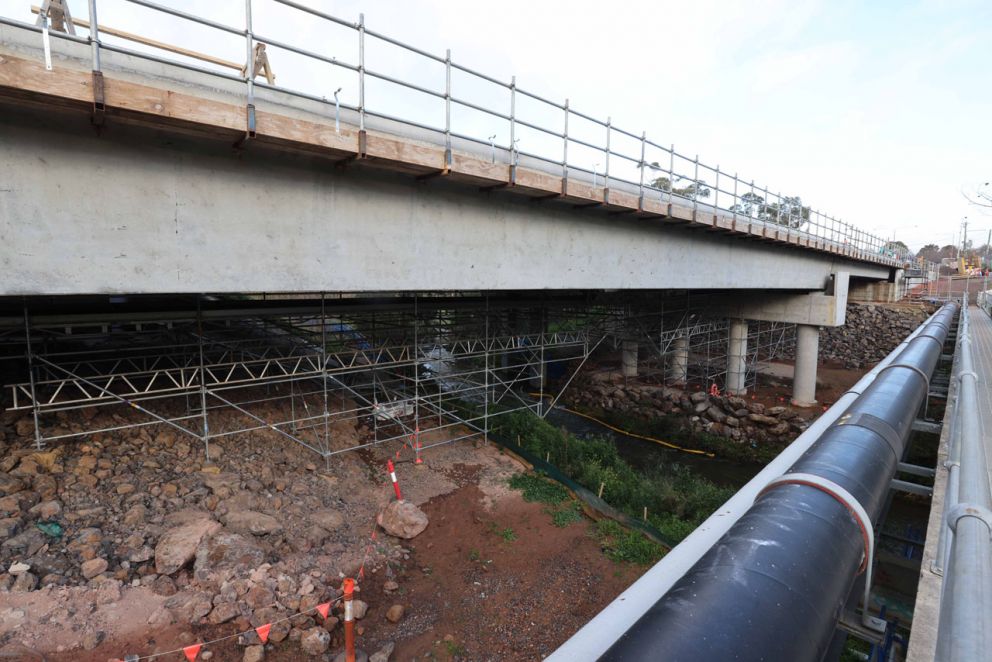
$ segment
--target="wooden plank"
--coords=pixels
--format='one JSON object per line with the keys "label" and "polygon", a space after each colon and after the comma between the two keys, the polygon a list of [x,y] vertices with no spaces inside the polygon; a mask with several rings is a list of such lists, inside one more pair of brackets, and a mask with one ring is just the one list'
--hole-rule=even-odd
{"label": "wooden plank", "polygon": [[613,190],[611,189],[608,194],[608,206],[611,208],[624,209],[634,211],[638,209],[639,198],[637,195],[622,191]]}
{"label": "wooden plank", "polygon": [[342,126],[339,132],[335,130],[332,124],[288,117],[280,114],[260,110],[256,110],[256,137],[267,142],[283,142],[326,150],[332,150],[339,156],[358,154],[358,131],[350,127]]}
{"label": "wooden plank", "polygon": [[510,190],[517,192],[528,194],[545,195],[558,194],[562,194],[562,181],[561,177],[518,166],[516,170],[516,181],[514,186]]}
{"label": "wooden plank", "polygon": [[445,152],[444,147],[412,142],[385,135],[368,132],[366,146],[366,156],[371,159],[403,164],[404,168],[413,171],[436,171],[445,169]]}
{"label": "wooden plank", "polygon": [[668,204],[658,199],[643,198],[641,209],[642,213],[651,215],[664,216],[668,216]]}
{"label": "wooden plank", "polygon": [[59,66],[51,71],[46,71],[43,63],[0,53],[0,87],[15,98],[20,94],[31,93],[54,96],[67,100],[93,104],[92,72]]}
{"label": "wooden plank", "polygon": [[238,131],[245,131],[247,126],[246,111],[244,107],[201,97],[133,83],[118,79],[105,77],[104,82],[106,107],[131,112],[178,120]]}
{"label": "wooden plank", "polygon": [[510,180],[509,166],[501,163],[493,163],[475,156],[453,152],[451,160],[450,173],[453,179],[459,179],[482,185],[494,185],[502,183],[508,184]]}
{"label": "wooden plank", "polygon": [[673,218],[691,221],[693,220],[693,211],[691,207],[680,204],[674,203],[670,205],[670,213]]}
{"label": "wooden plank", "polygon": [[569,179],[566,184],[563,196],[573,202],[595,202],[602,203],[604,200],[605,187],[599,186],[594,186],[582,182]]}

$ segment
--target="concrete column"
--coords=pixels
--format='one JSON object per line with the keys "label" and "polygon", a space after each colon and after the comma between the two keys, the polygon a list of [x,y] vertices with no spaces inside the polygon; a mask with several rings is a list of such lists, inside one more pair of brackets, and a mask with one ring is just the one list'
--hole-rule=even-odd
{"label": "concrete column", "polygon": [[730,323],[727,363],[726,391],[733,395],[742,395],[746,393],[746,387],[745,383],[746,371],[748,321],[740,319],[733,319]]}
{"label": "concrete column", "polygon": [[797,328],[793,393],[792,404],[796,406],[805,407],[816,404],[815,396],[818,356],[819,327],[799,324]]}
{"label": "concrete column", "polygon": [[636,377],[638,374],[638,342],[626,340],[622,342],[622,354],[621,363],[622,375],[625,377]]}
{"label": "concrete column", "polygon": [[689,350],[689,342],[687,336],[679,336],[673,340],[672,346],[672,350],[669,356],[668,378],[670,382],[677,385],[681,385],[685,383],[687,379]]}

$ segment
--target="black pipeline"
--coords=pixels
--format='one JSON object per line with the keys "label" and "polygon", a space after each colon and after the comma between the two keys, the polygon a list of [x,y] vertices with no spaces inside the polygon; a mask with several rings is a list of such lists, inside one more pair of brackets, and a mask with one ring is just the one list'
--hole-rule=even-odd
{"label": "black pipeline", "polygon": [[[875,379],[847,410],[788,471],[797,481],[773,484],[720,540],[602,656],[600,660],[660,660],[686,662],[699,660],[770,661],[820,661],[831,642],[839,617],[865,560],[866,532],[855,511],[862,509],[873,524],[878,519],[898,463],[903,457],[912,424],[927,395],[930,379],[958,310],[957,303],[947,303]],[[845,497],[852,497],[857,504],[844,504]]]}

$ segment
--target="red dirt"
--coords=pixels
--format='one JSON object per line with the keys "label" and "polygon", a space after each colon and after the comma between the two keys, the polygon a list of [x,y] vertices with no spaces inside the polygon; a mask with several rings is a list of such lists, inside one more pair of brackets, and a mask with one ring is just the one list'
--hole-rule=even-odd
{"label": "red dirt", "polygon": [[[472,484],[430,502],[425,509],[431,519],[431,526],[410,545],[414,554],[399,578],[401,595],[394,599],[382,595],[378,576],[367,589],[375,605],[366,618],[383,623],[385,610],[395,601],[406,605],[410,615],[398,625],[376,628],[382,636],[397,639],[396,660],[406,660],[432,652],[438,659],[507,660],[534,660],[548,655],[640,575],[644,568],[615,564],[606,558],[591,533],[591,524],[587,519],[563,528],[554,527],[540,504],[524,502],[518,492],[510,493],[498,501],[490,512],[481,502],[482,493]],[[444,636],[453,635],[453,642],[445,643]]]}

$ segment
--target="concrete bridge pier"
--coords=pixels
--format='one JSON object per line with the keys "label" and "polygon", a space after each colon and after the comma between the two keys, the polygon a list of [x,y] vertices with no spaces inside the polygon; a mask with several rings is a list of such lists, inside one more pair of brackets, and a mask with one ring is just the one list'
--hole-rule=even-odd
{"label": "concrete bridge pier", "polygon": [[746,319],[731,319],[730,326],[727,361],[726,391],[733,395],[742,395],[746,393],[746,371],[747,349],[748,323]]}
{"label": "concrete bridge pier", "polygon": [[801,407],[808,407],[816,404],[815,390],[816,386],[818,356],[819,326],[813,325],[798,324],[796,328],[796,342],[793,393],[792,404]]}
{"label": "concrete bridge pier", "polygon": [[622,375],[625,377],[636,377],[638,374],[638,345],[637,341],[623,340],[621,348],[622,353],[621,362]]}
{"label": "concrete bridge pier", "polygon": [[687,381],[689,353],[689,341],[688,336],[679,336],[673,340],[672,346],[672,350],[669,356],[668,377],[669,381],[676,385],[682,385]]}

